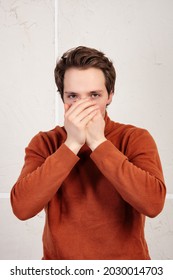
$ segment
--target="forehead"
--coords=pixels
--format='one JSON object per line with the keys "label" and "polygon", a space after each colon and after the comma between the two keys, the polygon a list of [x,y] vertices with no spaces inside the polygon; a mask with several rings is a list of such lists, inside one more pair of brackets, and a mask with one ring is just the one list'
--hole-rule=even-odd
{"label": "forehead", "polygon": [[91,87],[100,88],[106,87],[105,86],[105,80],[104,73],[99,69],[95,68],[91,67],[93,68],[84,69],[72,68],[67,69],[64,76],[64,89],[67,90],[71,90],[75,91],[75,88],[78,89],[82,88],[81,89],[85,88],[85,90],[91,90]]}

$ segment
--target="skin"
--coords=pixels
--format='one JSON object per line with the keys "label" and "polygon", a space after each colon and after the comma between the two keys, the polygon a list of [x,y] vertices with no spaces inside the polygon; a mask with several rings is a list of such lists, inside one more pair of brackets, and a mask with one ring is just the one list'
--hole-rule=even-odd
{"label": "skin", "polygon": [[85,143],[89,146],[92,151],[98,147],[102,143],[106,140],[104,133],[105,123],[104,118],[106,110],[106,106],[112,102],[113,93],[108,94],[105,84],[105,78],[103,73],[100,69],[92,68],[84,69],[70,68],[65,72],[64,79],[64,93],[63,97],[64,101],[64,107],[65,111],[64,116],[64,126],[66,130],[67,134],[67,138],[65,143],[76,155],[78,152]]}

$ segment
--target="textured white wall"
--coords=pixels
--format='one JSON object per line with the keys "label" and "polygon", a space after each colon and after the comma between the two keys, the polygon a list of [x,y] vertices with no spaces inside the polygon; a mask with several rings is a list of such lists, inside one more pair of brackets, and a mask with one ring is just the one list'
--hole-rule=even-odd
{"label": "textured white wall", "polygon": [[168,196],[164,210],[158,217],[147,221],[146,234],[151,254],[154,259],[173,259],[173,223],[172,219],[173,199],[173,177],[172,173],[173,163],[173,149],[172,145],[173,133],[173,126],[171,122],[171,114],[173,79],[172,80],[173,60],[172,52],[173,46],[173,19],[172,15],[173,5],[172,0],[106,0],[24,0],[1,0],[0,5],[0,72],[1,76],[0,91],[0,127],[1,131],[0,144],[1,153],[0,162],[0,259],[40,259],[42,255],[41,235],[45,217],[43,213],[34,218],[24,222],[18,220],[12,215],[9,199],[9,192],[19,173],[23,163],[24,150],[32,136],[41,130],[49,130],[57,123],[63,124],[63,114],[61,100],[55,96],[53,73],[55,61],[55,55],[60,55],[69,48],[80,45],[88,45],[102,50],[114,61],[117,71],[116,93],[113,101],[108,110],[110,117],[116,121],[128,123],[147,128],[156,140],[161,158],[168,190]]}
{"label": "textured white wall", "polygon": [[9,201],[9,191],[19,175],[23,163],[24,153],[24,149],[32,137],[41,130],[47,130],[52,128],[55,124],[55,92],[53,75],[53,71],[55,62],[54,51],[54,0],[33,1],[27,0],[2,0],[0,3],[0,129],[1,133],[0,142],[0,233],[0,259],[31,259],[38,258],[42,258],[41,235],[43,223],[43,215],[28,221],[24,222],[17,220],[12,213]]}
{"label": "textured white wall", "polygon": [[[130,123],[148,129],[153,136],[157,144],[162,162],[164,172],[168,190],[168,196],[164,210],[158,217],[147,221],[146,234],[152,258],[157,259],[173,259],[173,224],[172,220],[173,200],[173,133],[172,114],[173,94],[172,96],[173,84],[172,74],[173,70],[173,19],[172,15],[173,7],[173,1],[169,0],[104,0],[69,0],[67,1],[59,0],[58,13],[58,25],[57,36],[59,55],[68,49],[80,45],[85,45],[101,49],[114,61],[117,72],[116,92],[113,101],[108,110],[110,117],[114,120],[125,123]],[[62,110],[59,109],[59,119],[63,122],[63,118]]]}

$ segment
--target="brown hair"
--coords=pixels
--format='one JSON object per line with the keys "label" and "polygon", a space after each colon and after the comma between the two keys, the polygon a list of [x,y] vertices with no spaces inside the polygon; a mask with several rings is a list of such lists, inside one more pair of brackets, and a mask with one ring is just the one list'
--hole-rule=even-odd
{"label": "brown hair", "polygon": [[95,49],[86,47],[84,46],[79,46],[79,47],[72,49],[69,50],[63,54],[63,55],[57,63],[54,72],[55,78],[55,82],[62,99],[63,100],[64,83],[64,79],[65,71],[68,69],[73,67],[81,69],[87,69],[91,67],[97,68],[103,71],[105,78],[105,84],[108,94],[115,91],[114,90],[115,82],[116,78],[116,74],[115,69],[112,62],[106,57],[104,53]]}

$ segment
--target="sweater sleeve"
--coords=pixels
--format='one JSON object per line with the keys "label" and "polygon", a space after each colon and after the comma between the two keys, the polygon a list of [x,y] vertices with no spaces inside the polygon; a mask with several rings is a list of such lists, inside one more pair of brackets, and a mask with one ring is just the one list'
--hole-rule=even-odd
{"label": "sweater sleeve", "polygon": [[109,140],[105,141],[94,150],[91,155],[91,158],[105,177],[110,181],[116,190],[121,196],[128,203],[139,212],[150,217],[154,217],[160,213],[164,205],[166,190],[160,161],[156,145],[152,137],[146,130],[140,129],[136,129],[129,138],[126,145],[125,153],[120,152]]}
{"label": "sweater sleeve", "polygon": [[58,190],[63,182],[79,159],[64,143],[55,152],[50,155],[48,154],[48,150],[47,144],[45,140],[40,133],[34,137],[26,149],[25,162],[23,167],[19,178],[16,183],[13,187],[11,191],[11,202],[14,214],[20,219],[23,220],[29,219],[39,213],[47,204]]}

